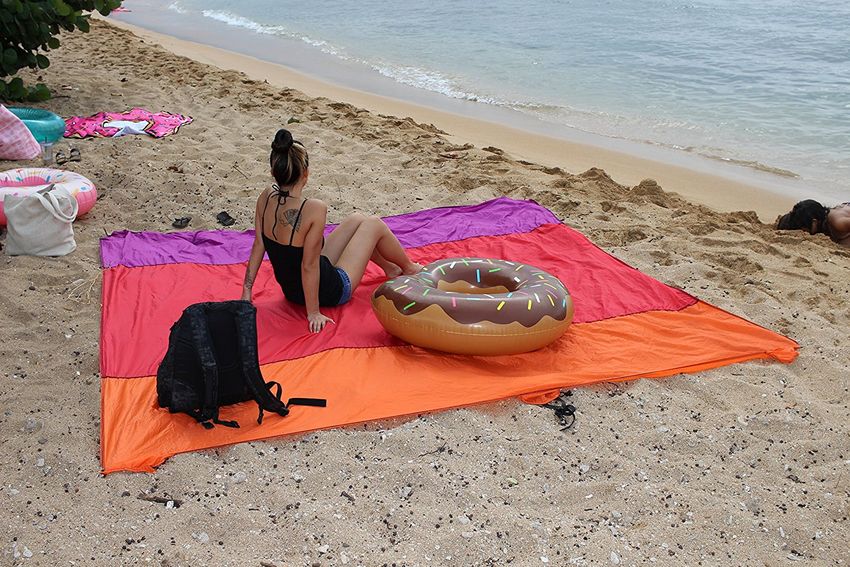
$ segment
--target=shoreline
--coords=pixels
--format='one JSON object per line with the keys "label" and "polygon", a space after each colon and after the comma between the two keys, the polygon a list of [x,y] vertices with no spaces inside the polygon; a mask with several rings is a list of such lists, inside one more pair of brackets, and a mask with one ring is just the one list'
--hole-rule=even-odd
{"label": "shoreline", "polygon": [[[737,167],[716,164],[707,159],[695,157],[687,167],[588,143],[555,137],[475,117],[464,116],[420,104],[331,83],[280,64],[213,46],[182,39],[110,17],[103,20],[163,47],[172,53],[223,69],[241,71],[251,79],[265,81],[276,87],[294,88],[311,97],[321,97],[350,104],[380,114],[411,118],[418,122],[431,124],[446,132],[449,139],[459,145],[470,143],[479,148],[494,146],[516,158],[548,167],[558,167],[573,173],[580,173],[594,167],[602,169],[617,182],[629,186],[635,186],[645,179],[653,179],[667,192],[677,194],[692,202],[723,212],[744,210],[756,212],[762,222],[770,224],[802,197],[761,186],[749,180],[773,175],[752,171],[743,171],[739,180],[730,176]],[[709,171],[713,166],[730,170],[719,174]]]}

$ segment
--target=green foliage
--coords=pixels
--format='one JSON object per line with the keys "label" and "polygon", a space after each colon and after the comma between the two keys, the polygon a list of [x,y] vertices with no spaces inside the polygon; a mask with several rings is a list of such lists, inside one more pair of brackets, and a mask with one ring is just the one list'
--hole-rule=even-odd
{"label": "green foliage", "polygon": [[46,86],[40,83],[34,86],[26,86],[18,76],[7,80],[23,68],[43,69],[48,67],[50,63],[44,52],[60,47],[58,36],[61,30],[72,31],[77,29],[88,33],[90,13],[96,10],[105,16],[121,5],[121,0],[0,0],[0,100],[23,101],[41,101],[50,98],[50,93]]}

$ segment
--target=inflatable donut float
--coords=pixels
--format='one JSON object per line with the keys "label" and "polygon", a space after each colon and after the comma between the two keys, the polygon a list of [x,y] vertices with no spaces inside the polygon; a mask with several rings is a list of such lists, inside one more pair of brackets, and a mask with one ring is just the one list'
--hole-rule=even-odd
{"label": "inflatable donut float", "polygon": [[38,143],[54,143],[63,137],[66,127],[65,121],[59,116],[49,111],[40,109],[21,107],[6,107],[10,112],[19,118],[30,131]]}
{"label": "inflatable donut float", "polygon": [[52,184],[66,188],[77,200],[79,207],[78,217],[83,216],[94,206],[97,196],[95,185],[87,178],[74,172],[61,170],[42,168],[21,168],[0,173],[0,226],[5,226],[7,222],[3,206],[3,201],[6,194],[23,195],[35,192]]}
{"label": "inflatable donut float", "polygon": [[534,266],[504,260],[480,258],[450,258],[429,264],[419,274],[394,278],[378,287],[372,296],[372,307],[379,321],[388,332],[399,339],[418,346],[458,354],[487,355],[514,354],[535,350],[547,345],[562,336],[572,322],[574,307],[568,289],[554,276]]}

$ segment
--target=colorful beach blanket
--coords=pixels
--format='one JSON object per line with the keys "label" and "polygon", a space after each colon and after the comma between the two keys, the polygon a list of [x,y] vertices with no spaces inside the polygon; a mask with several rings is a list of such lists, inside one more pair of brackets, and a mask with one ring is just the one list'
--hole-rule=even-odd
{"label": "colorful beach blanket", "polygon": [[303,308],[286,303],[267,261],[263,263],[253,288],[258,315],[259,355],[265,380],[283,383],[285,396],[327,398],[328,408],[296,407],[286,418],[268,415],[261,426],[256,423],[256,404],[245,403],[223,408],[221,418],[238,420],[242,428],[204,429],[186,414],[171,414],[157,405],[155,372],[166,350],[169,328],[192,302],[238,299],[254,232],[208,231],[163,234],[118,232],[102,240],[103,302],[101,341],[102,405],[102,470],[149,471],[176,453],[366,421],[447,409],[512,397],[541,404],[555,397],[560,389],[601,382],[667,376],[765,357],[787,363],[796,358],[798,345],[791,340],[710,305],[682,291],[656,281],[612,257],[536,203],[501,198],[478,205],[432,209],[385,219],[415,260],[424,264],[443,257],[478,256],[521,260],[559,276],[571,292],[576,306],[574,323],[563,337],[543,350],[514,356],[478,357],[443,354],[404,344],[386,333],[371,312],[370,297],[384,274],[371,264],[349,304],[324,311],[337,322],[316,335],[308,332]]}
{"label": "colorful beach blanket", "polygon": [[66,120],[66,130],[63,137],[70,138],[107,137],[117,137],[130,134],[146,134],[156,138],[160,138],[177,132],[180,127],[193,121],[192,117],[164,112],[153,113],[141,108],[134,108],[126,112],[120,113],[101,112],[87,117],[72,117]]}

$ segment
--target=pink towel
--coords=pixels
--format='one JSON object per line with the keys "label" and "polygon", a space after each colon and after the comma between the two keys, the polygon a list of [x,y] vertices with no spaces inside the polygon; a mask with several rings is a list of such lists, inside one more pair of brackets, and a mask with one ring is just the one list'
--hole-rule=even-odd
{"label": "pink towel", "polygon": [[179,114],[174,114],[163,112],[153,113],[141,108],[135,108],[123,113],[113,113],[101,112],[89,117],[72,117],[66,120],[66,130],[64,134],[65,138],[110,137],[116,137],[131,134],[147,134],[156,138],[160,138],[176,132],[180,126],[193,122],[193,118]]}
{"label": "pink towel", "polygon": [[0,104],[0,159],[9,160],[26,160],[35,158],[41,154],[40,146],[24,123],[4,106]]}

